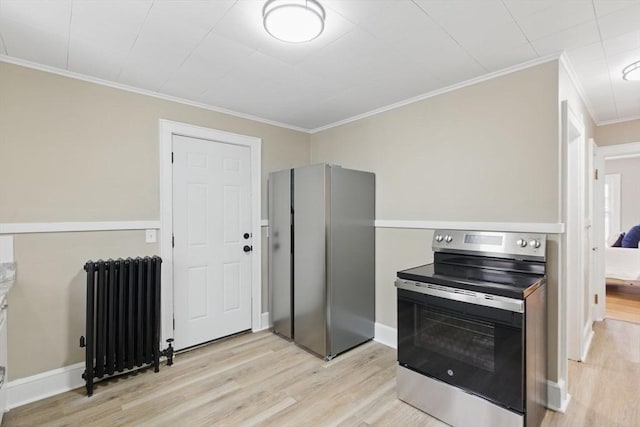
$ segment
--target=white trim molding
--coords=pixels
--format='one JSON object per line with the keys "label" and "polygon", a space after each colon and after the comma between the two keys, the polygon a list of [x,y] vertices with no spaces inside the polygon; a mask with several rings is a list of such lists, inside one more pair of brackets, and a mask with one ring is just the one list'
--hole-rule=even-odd
{"label": "white trim molding", "polygon": [[65,232],[80,232],[103,231],[135,230],[156,229],[160,229],[160,221],[156,220],[148,220],[144,221],[107,221],[85,222],[49,222],[5,223],[0,223],[0,234],[48,233]]}
{"label": "white trim molding", "polygon": [[484,75],[459,83],[414,97],[377,109],[336,122],[312,129],[308,129],[247,114],[185,99],[118,83],[58,68],[32,62],[6,55],[0,54],[0,61],[61,76],[138,94],[207,110],[242,118],[279,127],[310,134],[319,132],[395,109],[468,86],[535,66],[544,63],[560,59],[562,55],[554,54],[540,58]]}
{"label": "white trim molding", "polygon": [[581,361],[584,362],[586,361],[590,347],[592,343],[594,335],[595,335],[593,329],[592,325],[593,321],[584,327],[583,334],[583,339],[584,345],[583,352],[581,356]]}
{"label": "white trim molding", "polygon": [[569,79],[575,88],[579,96],[586,108],[590,116],[595,123],[599,126],[600,122],[597,121],[595,113],[593,108],[588,98],[571,62],[567,54],[563,51],[560,55],[559,60],[560,65],[563,66],[568,75]]}
{"label": "white trim molding", "polygon": [[3,62],[61,76],[91,83],[155,98],[176,103],[224,114],[249,120],[305,133],[309,133],[309,129],[304,128],[235,111],[211,105],[193,101],[161,93],[143,89],[74,72],[32,62],[21,59],[0,54],[0,62]]}
{"label": "white trim molding", "polygon": [[640,119],[640,115],[602,121],[598,121],[588,100],[584,95],[584,91],[575,75],[567,56],[563,53],[550,55],[510,67],[420,95],[339,121],[311,129],[301,127],[219,107],[131,86],[45,65],[35,63],[6,55],[0,54],[0,62],[11,64],[44,72],[112,88],[207,110],[266,124],[309,134],[313,134],[399,108],[417,102],[465,87],[555,60],[559,60],[563,64],[580,95],[596,125],[600,126]]}
{"label": "white trim molding", "polygon": [[597,127],[598,126],[602,126],[616,124],[640,119],[640,115],[633,115],[627,117],[601,121],[596,122]]}
{"label": "white trim molding", "polygon": [[178,135],[218,142],[245,146],[250,149],[251,175],[251,227],[253,252],[251,269],[252,279],[251,302],[251,313],[252,331],[262,330],[262,309],[261,305],[262,297],[262,277],[261,264],[262,260],[261,229],[262,224],[261,215],[261,146],[263,141],[259,138],[182,123],[159,119],[159,157],[160,219],[160,254],[163,259],[161,297],[162,305],[161,327],[162,343],[169,338],[173,338],[173,250],[172,245],[173,223],[173,186],[171,157],[173,136]]}
{"label": "white trim molding", "polygon": [[618,144],[614,145],[600,146],[599,145],[598,152],[605,160],[612,160],[621,158],[636,157],[640,155],[640,142],[635,142],[633,143]]}
{"label": "white trim molding", "polygon": [[[561,234],[565,233],[565,228],[564,223],[525,223],[503,222],[476,222],[454,221],[413,220],[375,220],[374,227],[379,228],[425,229],[432,230],[440,229],[459,230],[505,231],[536,233]],[[262,227],[268,227],[268,219],[263,219],[261,223]]]}
{"label": "white trim molding", "polygon": [[376,322],[374,326],[374,341],[395,349],[397,349],[397,329],[380,323]]}
{"label": "white trim molding", "polygon": [[[628,143],[603,146],[598,146],[596,154],[596,164],[600,166],[603,173],[606,173],[605,161],[610,160],[635,157],[640,156],[640,142],[632,142]],[[598,276],[598,282],[594,291],[602,297],[606,295],[606,285],[604,269],[604,251],[596,251],[595,255],[601,259],[597,260],[601,267]],[[594,320],[600,320],[604,319],[606,311],[606,298],[601,298],[601,303],[594,308]],[[594,218],[594,221],[603,221],[603,218]],[[600,210],[599,215],[604,215],[604,211]],[[599,247],[603,247],[602,242]]]}
{"label": "white trim molding", "polygon": [[568,393],[565,381],[560,379],[557,383],[552,381],[547,380],[547,408],[561,413],[565,413],[572,397]]}
{"label": "white trim molding", "polygon": [[7,385],[7,408],[11,409],[49,397],[84,386],[86,382],[82,379],[82,375],[85,369],[85,363],[81,362],[76,364],[52,370],[21,379],[10,381]]}
{"label": "white trim molding", "polygon": [[[272,326],[270,319],[270,313],[268,312],[263,312],[261,316],[261,326],[259,330],[264,330],[271,328]],[[258,330],[257,330],[253,332],[257,332]]]}
{"label": "white trim molding", "polygon": [[375,227],[380,228],[430,229],[470,230],[524,232],[537,233],[560,234],[564,233],[565,227],[563,223],[526,223],[504,222],[477,222],[455,221],[436,221],[426,220],[422,221],[408,220],[375,220]]}
{"label": "white trim molding", "polygon": [[430,98],[476,84],[519,71],[562,58],[560,54],[549,55],[489,73],[458,83],[404,100],[361,114],[342,120],[309,130],[308,132],[313,134],[376,115]]}

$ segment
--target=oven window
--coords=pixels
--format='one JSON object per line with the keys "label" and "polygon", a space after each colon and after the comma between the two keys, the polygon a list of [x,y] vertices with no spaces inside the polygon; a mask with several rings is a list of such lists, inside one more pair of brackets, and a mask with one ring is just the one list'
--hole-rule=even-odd
{"label": "oven window", "polygon": [[495,347],[495,329],[493,325],[482,321],[465,319],[460,317],[454,317],[445,313],[422,307],[417,307],[419,311],[417,318],[418,323],[415,336],[415,345],[422,348],[493,373],[495,369],[494,351]]}
{"label": "oven window", "polygon": [[398,361],[400,365],[483,397],[509,409],[522,412],[524,403],[524,362],[522,322],[524,314],[516,313],[507,314],[502,310],[455,301],[399,289],[398,294]]}

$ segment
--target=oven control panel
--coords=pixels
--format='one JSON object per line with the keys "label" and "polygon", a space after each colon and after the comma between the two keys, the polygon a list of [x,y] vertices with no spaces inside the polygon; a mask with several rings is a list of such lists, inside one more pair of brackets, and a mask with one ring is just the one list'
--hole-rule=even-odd
{"label": "oven control panel", "polygon": [[546,260],[546,235],[533,233],[505,232],[472,231],[458,230],[436,230],[433,236],[432,247],[435,252],[461,252],[473,254],[503,257],[521,257],[529,259]]}

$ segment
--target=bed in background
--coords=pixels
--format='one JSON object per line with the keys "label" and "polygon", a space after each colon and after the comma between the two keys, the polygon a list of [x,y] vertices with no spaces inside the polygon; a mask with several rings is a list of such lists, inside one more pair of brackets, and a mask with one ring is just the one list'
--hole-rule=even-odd
{"label": "bed in background", "polygon": [[607,243],[609,243],[605,249],[605,268],[606,284],[616,285],[625,284],[640,286],[640,250],[638,247],[640,240],[640,226],[634,226],[626,233],[617,233],[613,238],[609,239]]}
{"label": "bed in background", "polygon": [[623,284],[640,285],[640,249],[636,248],[608,247],[605,250],[605,275],[607,284]]}

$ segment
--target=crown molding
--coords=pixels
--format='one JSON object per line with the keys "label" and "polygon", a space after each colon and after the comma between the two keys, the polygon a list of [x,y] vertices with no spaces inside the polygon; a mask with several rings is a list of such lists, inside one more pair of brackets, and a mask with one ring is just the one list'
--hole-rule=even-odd
{"label": "crown molding", "polygon": [[346,124],[376,115],[443,94],[470,86],[502,76],[526,69],[549,62],[559,60],[561,56],[560,54],[552,54],[516,65],[516,66],[509,67],[458,83],[401,101],[361,114],[317,128],[312,129],[308,132],[313,134]]}
{"label": "crown molding", "polygon": [[598,149],[598,154],[605,158],[605,160],[610,160],[626,158],[636,157],[640,155],[640,142],[632,142],[634,143],[629,143],[609,145],[599,146]]}
{"label": "crown molding", "polygon": [[304,128],[243,113],[160,93],[81,74],[0,54],[0,62],[2,62],[95,84],[181,104],[249,120],[291,130],[309,134],[313,134],[392,110],[430,98],[505,75],[555,60],[559,60],[565,68],[592,118],[597,126],[615,124],[640,119],[640,115],[624,118],[602,121],[598,121],[591,105],[582,87],[566,54],[564,52],[560,54],[553,54],[494,72],[443,88],[410,98],[342,120],[312,129]]}
{"label": "crown molding", "polygon": [[602,126],[616,124],[637,120],[640,120],[640,115],[635,115],[637,116],[632,116],[625,118],[619,119],[615,119],[597,122],[597,126]]}
{"label": "crown molding", "polygon": [[567,55],[564,51],[560,54],[559,61],[564,68],[567,73],[570,80],[576,89],[590,116],[594,123],[598,126],[601,123],[597,120],[597,116],[594,112],[594,110],[588,98],[585,93],[584,89],[579,80],[571,62]]}
{"label": "crown molding", "polygon": [[305,133],[310,133],[309,129],[299,127],[227,109],[203,103],[192,101],[186,99],[160,93],[106,80],[74,72],[32,62],[0,54],[0,62],[7,63],[78,80],[138,94],[185,105],[249,120]]}

